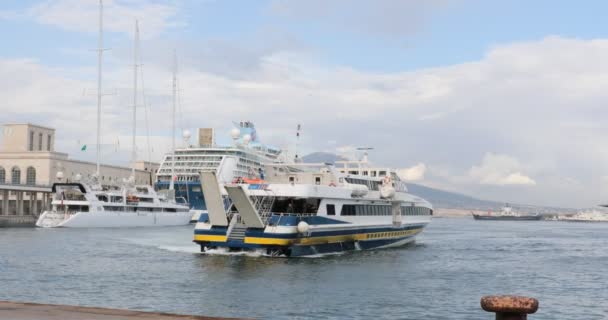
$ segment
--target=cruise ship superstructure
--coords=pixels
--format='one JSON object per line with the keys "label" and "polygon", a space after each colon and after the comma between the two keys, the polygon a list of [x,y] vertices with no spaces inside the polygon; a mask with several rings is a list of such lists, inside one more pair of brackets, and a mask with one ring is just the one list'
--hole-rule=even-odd
{"label": "cruise ship superstructure", "polygon": [[[202,171],[200,175],[208,212],[201,215],[195,227],[194,242],[200,245],[202,251],[219,248],[234,251],[257,251],[274,256],[303,256],[352,250],[360,250],[403,245],[413,241],[431,220],[433,209],[430,203],[419,197],[409,194],[406,187],[392,169],[367,167],[367,163],[345,162],[336,166],[328,164],[269,164],[265,166],[266,180],[253,183],[222,183],[214,170]],[[227,197],[230,204],[227,210],[224,204]]]}
{"label": "cruise ship superstructure", "polygon": [[225,146],[217,145],[212,142],[208,145],[190,146],[176,149],[172,154],[167,154],[161,164],[157,174],[156,190],[169,189],[173,175],[174,182],[175,196],[185,198],[192,209],[192,220],[196,223],[200,214],[206,212],[207,208],[199,179],[199,172],[207,170],[215,171],[220,182],[229,183],[236,179],[259,179],[263,174],[263,164],[277,161],[281,153],[280,149],[261,143],[258,136],[254,123],[249,121],[241,121],[234,124],[231,134],[233,142],[231,146]]}

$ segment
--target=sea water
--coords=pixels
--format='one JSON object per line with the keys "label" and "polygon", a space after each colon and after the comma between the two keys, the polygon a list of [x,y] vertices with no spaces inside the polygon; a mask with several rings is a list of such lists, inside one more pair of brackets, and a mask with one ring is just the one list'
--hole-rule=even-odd
{"label": "sea water", "polygon": [[550,221],[530,222],[475,221],[468,218],[435,218],[414,244],[402,248],[358,252],[302,258],[273,258],[258,254],[233,254],[220,250],[203,255],[192,241],[192,226],[159,228],[105,229],[0,229],[0,300],[78,305],[218,316],[275,319],[373,319],[494,319],[492,315],[481,310],[479,300],[483,295],[514,294],[534,297],[540,300],[540,310],[529,319],[608,319],[608,224],[554,222]]}

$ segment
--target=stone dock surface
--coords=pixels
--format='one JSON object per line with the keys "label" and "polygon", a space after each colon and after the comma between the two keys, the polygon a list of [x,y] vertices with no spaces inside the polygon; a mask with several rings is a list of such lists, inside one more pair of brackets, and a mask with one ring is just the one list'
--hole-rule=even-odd
{"label": "stone dock surface", "polygon": [[234,318],[224,318],[163,313],[112,309],[102,308],[58,305],[0,301],[0,319],[23,320],[123,320],[140,319],[163,320],[203,320],[236,319]]}

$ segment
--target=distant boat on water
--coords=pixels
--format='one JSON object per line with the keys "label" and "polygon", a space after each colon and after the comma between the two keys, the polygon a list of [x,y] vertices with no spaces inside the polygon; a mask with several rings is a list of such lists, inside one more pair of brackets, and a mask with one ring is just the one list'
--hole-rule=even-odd
{"label": "distant boat on water", "polygon": [[561,216],[557,219],[560,221],[579,222],[608,222],[608,214],[597,210],[592,210],[590,211],[582,211],[577,213],[573,215]]}
{"label": "distant boat on water", "polygon": [[534,221],[542,219],[542,215],[537,213],[533,214],[529,214],[521,213],[515,211],[507,204],[503,207],[502,207],[500,212],[494,213],[490,211],[486,214],[477,214],[472,212],[473,218],[476,220],[490,220],[513,221]]}

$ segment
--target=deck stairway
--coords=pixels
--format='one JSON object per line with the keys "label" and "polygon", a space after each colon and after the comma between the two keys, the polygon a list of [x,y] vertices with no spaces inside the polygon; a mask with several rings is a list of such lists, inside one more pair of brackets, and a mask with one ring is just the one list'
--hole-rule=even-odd
{"label": "deck stairway", "polygon": [[252,197],[254,207],[257,211],[264,225],[266,225],[269,219],[272,214],[272,208],[274,203],[275,197],[276,199],[274,192],[271,190],[265,190],[266,196],[260,196]]}
{"label": "deck stairway", "polygon": [[247,227],[243,224],[239,223],[232,228],[228,236],[228,240],[231,241],[244,241],[245,235],[245,234]]}

